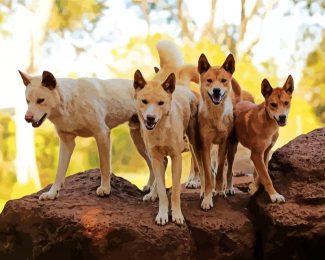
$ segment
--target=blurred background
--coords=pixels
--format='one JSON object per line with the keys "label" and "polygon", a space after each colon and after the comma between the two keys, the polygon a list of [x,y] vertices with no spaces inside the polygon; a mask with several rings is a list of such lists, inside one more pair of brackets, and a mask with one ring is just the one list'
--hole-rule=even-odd
{"label": "blurred background", "polygon": [[[274,86],[282,86],[288,74],[292,74],[295,81],[295,90],[288,125],[280,130],[280,137],[275,147],[280,147],[298,135],[324,125],[325,119],[325,0],[231,0],[168,0],[164,1],[154,0],[82,0],[0,0],[0,148],[0,211],[7,200],[20,197],[35,191],[53,182],[56,171],[59,151],[58,138],[52,124],[47,121],[40,128],[35,130],[23,120],[27,106],[24,97],[25,88],[18,73],[18,69],[33,75],[39,74],[44,70],[49,70],[57,77],[67,77],[132,78],[135,70],[139,68],[148,77],[153,74],[153,66],[159,65],[155,44],[160,39],[172,39],[183,51],[186,62],[196,64],[199,56],[202,52],[206,54],[211,64],[221,64],[230,51],[236,56],[236,69],[235,76],[243,88],[252,92],[258,102],[262,101],[260,90],[260,82],[266,76]],[[140,187],[144,185],[148,177],[148,173],[145,163],[137,153],[129,136],[128,127],[123,125],[113,130],[112,165],[115,173],[128,179]],[[77,145],[72,157],[68,171],[68,175],[99,166],[97,150],[94,140],[77,138]],[[186,180],[189,170],[189,156],[184,154],[183,180]]]}

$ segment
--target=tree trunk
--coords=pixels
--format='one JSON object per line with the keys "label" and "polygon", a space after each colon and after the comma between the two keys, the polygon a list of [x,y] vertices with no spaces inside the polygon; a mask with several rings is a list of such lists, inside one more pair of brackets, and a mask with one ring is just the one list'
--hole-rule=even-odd
{"label": "tree trunk", "polygon": [[[17,13],[15,18],[23,28],[22,29],[25,39],[22,39],[21,35],[14,40],[20,41],[23,40],[21,48],[23,48],[24,56],[22,62],[24,65],[23,70],[28,73],[34,75],[39,72],[39,67],[43,50],[43,44],[46,37],[47,31],[46,29],[51,16],[54,0],[40,1],[42,0],[34,0],[31,4],[22,11],[23,17],[21,13]],[[16,99],[18,99],[15,109],[16,113],[15,119],[16,127],[16,148],[17,152],[16,163],[16,172],[18,184],[25,184],[32,180],[37,188],[41,187],[35,156],[34,132],[32,126],[23,121],[26,107],[25,104],[25,99],[22,95]],[[23,91],[19,90],[21,94]]]}

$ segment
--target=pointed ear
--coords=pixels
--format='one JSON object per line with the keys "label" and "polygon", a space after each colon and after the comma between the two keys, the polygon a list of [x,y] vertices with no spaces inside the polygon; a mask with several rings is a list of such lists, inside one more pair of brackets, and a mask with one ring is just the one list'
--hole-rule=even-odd
{"label": "pointed ear", "polygon": [[158,67],[154,67],[155,74],[156,73],[160,72],[159,71],[159,68]]}
{"label": "pointed ear", "polygon": [[233,74],[235,71],[235,60],[233,55],[231,54],[229,54],[224,62],[222,66],[225,70],[231,74]]}
{"label": "pointed ear", "polygon": [[267,79],[263,79],[262,83],[261,84],[261,91],[262,95],[266,98],[270,96],[272,94],[273,90],[273,89],[268,80]]}
{"label": "pointed ear", "polygon": [[294,81],[291,75],[289,75],[283,87],[283,88],[289,95],[293,95],[292,94],[294,90]]}
{"label": "pointed ear", "polygon": [[53,74],[47,71],[43,71],[42,76],[42,82],[41,82],[43,86],[51,90],[53,90],[56,86],[56,80]]}
{"label": "pointed ear", "polygon": [[26,87],[30,84],[31,80],[31,77],[28,75],[24,73],[19,70],[18,71],[22,79],[24,84]]}
{"label": "pointed ear", "polygon": [[146,84],[146,82],[142,75],[143,74],[139,71],[141,70],[137,70],[134,75],[134,83],[133,83],[135,90],[139,90],[143,88]]}
{"label": "pointed ear", "polygon": [[198,63],[198,70],[199,74],[201,74],[207,71],[211,67],[205,55],[202,53],[199,58]]}
{"label": "pointed ear", "polygon": [[162,84],[162,86],[166,92],[171,93],[175,90],[176,78],[174,73],[171,73],[167,78]]}

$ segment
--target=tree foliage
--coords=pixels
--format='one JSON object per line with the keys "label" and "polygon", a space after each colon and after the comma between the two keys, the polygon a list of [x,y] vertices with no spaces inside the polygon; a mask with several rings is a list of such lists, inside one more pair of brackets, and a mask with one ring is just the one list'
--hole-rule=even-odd
{"label": "tree foliage", "polygon": [[52,14],[49,24],[49,28],[50,30],[63,32],[65,30],[71,30],[82,29],[87,31],[91,31],[94,27],[97,21],[102,14],[106,7],[104,1],[96,0],[76,1],[78,0],[56,0]]}
{"label": "tree foliage", "polygon": [[323,38],[318,47],[308,55],[305,66],[303,70],[303,75],[302,79],[300,83],[300,92],[304,94],[306,99],[309,101],[315,112],[323,124],[325,124],[325,74],[324,70],[325,66],[325,32]]}

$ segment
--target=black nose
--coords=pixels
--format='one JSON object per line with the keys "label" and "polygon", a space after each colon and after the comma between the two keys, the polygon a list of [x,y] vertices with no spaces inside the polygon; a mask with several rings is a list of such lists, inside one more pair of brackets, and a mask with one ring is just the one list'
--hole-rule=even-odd
{"label": "black nose", "polygon": [[213,94],[216,95],[220,95],[221,90],[219,89],[221,88],[214,88],[213,90]]}
{"label": "black nose", "polygon": [[284,122],[286,121],[286,115],[280,115],[279,117],[279,121]]}
{"label": "black nose", "polygon": [[155,117],[148,115],[147,117],[147,121],[150,122],[155,122]]}

